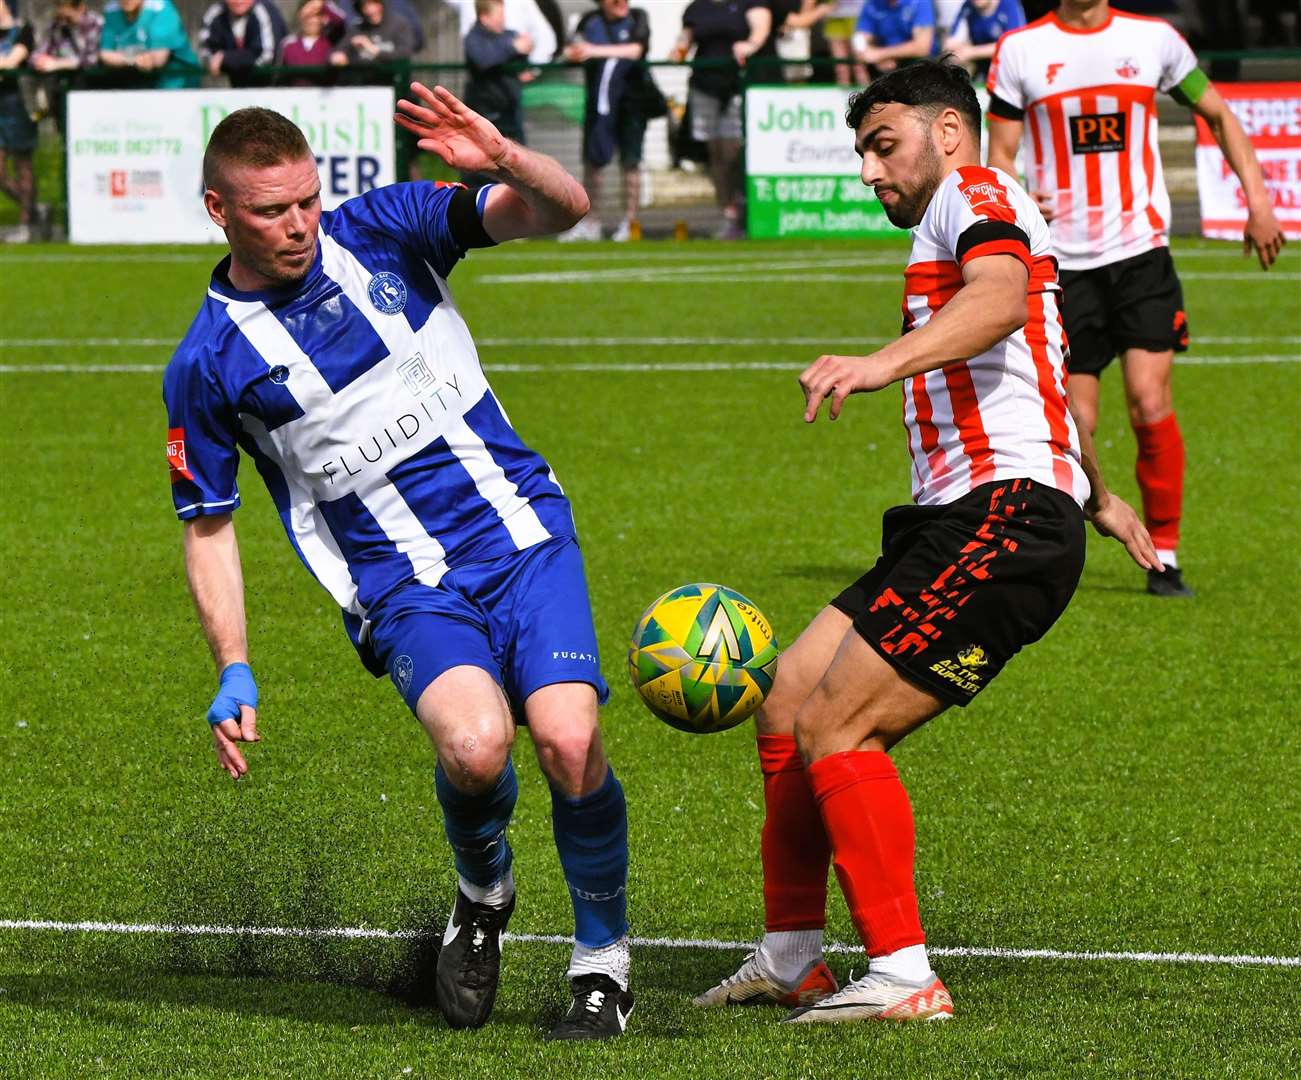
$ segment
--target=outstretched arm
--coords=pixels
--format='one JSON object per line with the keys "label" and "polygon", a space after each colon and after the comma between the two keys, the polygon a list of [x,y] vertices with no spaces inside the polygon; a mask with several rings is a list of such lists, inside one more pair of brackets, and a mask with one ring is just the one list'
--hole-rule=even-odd
{"label": "outstretched arm", "polygon": [[230,514],[194,518],[186,522],[184,540],[186,573],[198,616],[223,685],[208,714],[218,763],[234,780],[246,773],[248,767],[236,743],[259,741],[256,726],[256,689],[247,668],[247,644],[242,571],[234,526]]}
{"label": "outstretched arm", "polygon": [[1284,233],[1274,213],[1270,194],[1265,185],[1260,165],[1251,142],[1237,118],[1213,85],[1208,84],[1192,106],[1193,110],[1206,121],[1227,161],[1242,185],[1247,204],[1248,218],[1244,234],[1244,256],[1254,249],[1263,269],[1269,269],[1278,256],[1285,241]]}
{"label": "outstretched arm", "polygon": [[494,241],[559,233],[576,224],[590,209],[589,199],[581,184],[555,160],[503,137],[494,125],[441,86],[431,90],[416,81],[410,87],[423,104],[400,99],[396,121],[419,137],[418,147],[438,155],[447,165],[462,171],[486,175],[501,185],[489,192],[483,215],[484,228]]}

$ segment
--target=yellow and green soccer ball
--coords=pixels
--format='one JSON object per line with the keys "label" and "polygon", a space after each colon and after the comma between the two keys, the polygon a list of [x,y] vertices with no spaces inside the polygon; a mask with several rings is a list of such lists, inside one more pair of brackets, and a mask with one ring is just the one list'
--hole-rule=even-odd
{"label": "yellow and green soccer ball", "polygon": [[635,627],[629,654],[630,680],[648,707],[662,720],[681,731],[703,734],[725,730],[743,722],[759,708],[772,686],[779,649],[770,623],[746,597],[717,584],[690,584],[667,592],[650,605]]}

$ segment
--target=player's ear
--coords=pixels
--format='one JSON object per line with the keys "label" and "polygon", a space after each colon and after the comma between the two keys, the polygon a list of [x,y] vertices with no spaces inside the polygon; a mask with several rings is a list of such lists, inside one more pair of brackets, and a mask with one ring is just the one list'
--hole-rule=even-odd
{"label": "player's ear", "polygon": [[966,133],[965,123],[960,113],[955,108],[946,108],[940,114],[936,121],[938,141],[944,153],[949,154],[956,152]]}
{"label": "player's ear", "polygon": [[228,223],[227,214],[222,195],[217,191],[209,187],[204,192],[204,204],[210,218],[218,227],[225,229]]}

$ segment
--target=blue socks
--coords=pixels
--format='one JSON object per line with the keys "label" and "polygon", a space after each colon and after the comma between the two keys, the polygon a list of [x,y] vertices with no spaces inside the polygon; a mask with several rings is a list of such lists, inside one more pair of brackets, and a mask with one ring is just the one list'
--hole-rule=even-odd
{"label": "blue socks", "polygon": [[477,795],[466,794],[455,788],[439,764],[435,776],[437,797],[443,811],[446,836],[453,849],[456,868],[463,879],[477,886],[488,887],[499,881],[510,868],[513,854],[504,834],[518,797],[518,785],[512,762],[508,759],[506,766],[491,790]]}
{"label": "blue socks", "polygon": [[[600,789],[586,796],[571,800],[552,788],[552,816],[554,839],[574,909],[576,943],[590,949],[602,948],[620,940],[628,934],[626,889],[628,858],[626,803],[621,785],[610,768]],[[499,882],[511,869],[512,852],[505,834],[519,792],[513,764],[509,762],[491,790],[478,795],[467,795],[453,786],[440,764],[436,770],[436,793],[443,812],[446,836],[453,849],[458,875],[474,886],[487,888]]]}
{"label": "blue socks", "polygon": [[575,938],[578,945],[599,948],[616,942],[627,934],[626,897],[628,854],[626,805],[623,791],[611,768],[598,791],[577,799],[569,799],[552,788],[552,817],[555,842],[575,913]]}

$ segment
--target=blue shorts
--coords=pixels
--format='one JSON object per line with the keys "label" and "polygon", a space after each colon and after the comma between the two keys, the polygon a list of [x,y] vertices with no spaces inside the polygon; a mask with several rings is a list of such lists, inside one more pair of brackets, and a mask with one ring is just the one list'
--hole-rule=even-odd
{"label": "blue shorts", "polygon": [[413,582],[390,597],[372,612],[369,645],[414,714],[421,693],[441,674],[454,666],[469,665],[484,669],[500,684],[518,720],[523,720],[523,702],[538,688],[562,682],[581,682],[593,685],[603,705],[610,691],[601,674],[598,650],[580,549],[575,538],[556,537],[527,549],[448,570],[436,588]]}

